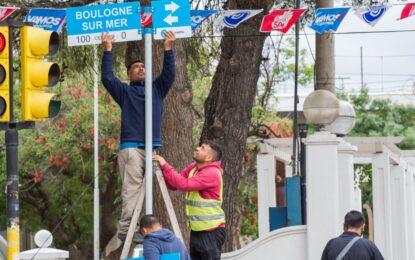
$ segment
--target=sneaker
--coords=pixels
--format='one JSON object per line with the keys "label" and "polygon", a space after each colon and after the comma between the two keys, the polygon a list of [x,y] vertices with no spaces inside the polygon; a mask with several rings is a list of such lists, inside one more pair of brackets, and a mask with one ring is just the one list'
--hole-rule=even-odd
{"label": "sneaker", "polygon": [[[139,244],[143,244],[143,239],[144,239],[143,237],[139,232],[135,232],[133,236],[133,237],[132,241]],[[122,241],[124,243],[126,239],[127,234],[122,233],[118,233],[118,239]]]}

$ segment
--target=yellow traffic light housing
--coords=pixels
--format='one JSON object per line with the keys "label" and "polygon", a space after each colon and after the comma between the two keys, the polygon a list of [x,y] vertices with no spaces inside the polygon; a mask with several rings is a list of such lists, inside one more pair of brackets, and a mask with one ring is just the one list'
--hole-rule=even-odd
{"label": "yellow traffic light housing", "polygon": [[60,76],[60,67],[55,63],[45,61],[45,56],[55,55],[59,48],[59,37],[58,33],[51,31],[47,31],[41,28],[29,26],[25,26],[21,28],[20,36],[21,38],[21,49],[22,103],[22,121],[37,121],[56,116],[60,112],[61,101],[57,99],[55,94],[45,92],[45,87],[52,87],[58,83]]}
{"label": "yellow traffic light housing", "polygon": [[10,105],[10,78],[9,80],[10,74],[10,68],[9,59],[10,61],[9,52],[9,26],[0,26],[0,122],[8,122],[10,118],[10,111],[9,113]]}

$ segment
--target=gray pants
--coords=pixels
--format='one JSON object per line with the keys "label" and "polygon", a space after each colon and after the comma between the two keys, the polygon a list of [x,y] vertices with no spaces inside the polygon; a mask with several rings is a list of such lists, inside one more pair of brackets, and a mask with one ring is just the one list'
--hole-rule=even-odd
{"label": "gray pants", "polygon": [[131,220],[139,195],[140,190],[143,188],[143,181],[145,162],[145,150],[137,148],[127,148],[120,151],[118,155],[118,163],[121,176],[122,180],[122,209],[121,216],[119,222],[119,226],[120,228],[119,233],[123,234],[127,234]]}

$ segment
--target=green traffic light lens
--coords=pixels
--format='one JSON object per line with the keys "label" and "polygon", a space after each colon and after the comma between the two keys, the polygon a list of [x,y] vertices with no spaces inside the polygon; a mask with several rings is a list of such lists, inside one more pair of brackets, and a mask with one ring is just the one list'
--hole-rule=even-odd
{"label": "green traffic light lens", "polygon": [[51,118],[52,118],[58,115],[60,111],[61,105],[61,101],[59,100],[51,100],[49,103],[49,112],[48,117]]}
{"label": "green traffic light lens", "polygon": [[6,111],[6,102],[4,98],[2,97],[0,97],[0,117],[3,116]]}
{"label": "green traffic light lens", "polygon": [[6,78],[6,72],[5,68],[1,65],[0,66],[0,85],[3,83]]}

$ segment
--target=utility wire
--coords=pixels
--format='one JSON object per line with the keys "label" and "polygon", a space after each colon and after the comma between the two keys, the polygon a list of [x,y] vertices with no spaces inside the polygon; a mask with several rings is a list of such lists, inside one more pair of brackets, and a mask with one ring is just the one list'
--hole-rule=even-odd
{"label": "utility wire", "polygon": [[[335,32],[334,35],[340,35],[359,34],[371,34],[388,33],[392,33],[411,32],[415,32],[415,29],[410,29],[408,30],[393,30],[373,31],[360,31],[340,32]],[[255,34],[237,35],[238,34],[232,35],[205,35],[193,36],[190,38],[214,38],[241,37],[262,37],[271,36],[269,35],[263,34],[257,33],[259,34]],[[305,33],[300,33],[300,37],[302,35],[306,36],[308,35],[313,36],[317,33],[315,32],[307,33],[303,32]],[[295,36],[295,33],[286,33],[285,36]]]}
{"label": "utility wire", "polygon": [[[53,235],[63,222],[69,214],[70,213],[71,213],[75,206],[78,206],[78,202],[82,199],[85,194],[87,190],[91,189],[91,185],[92,185],[96,177],[94,178],[92,178],[92,180],[80,194],[74,202],[73,202],[71,207],[66,211],[65,215],[61,218],[52,231],[50,237],[53,236]],[[45,239],[43,243],[39,247],[36,252],[31,259],[32,260],[33,260],[40,251],[41,250],[43,245],[49,240],[49,236],[47,239]]]}
{"label": "utility wire", "polygon": [[[371,56],[372,55],[365,56],[361,56],[364,58],[399,58],[414,57],[415,55],[415,54],[402,54],[400,55],[381,55]],[[351,56],[337,55],[334,57],[339,58],[362,58],[359,56]]]}
{"label": "utility wire", "polygon": [[315,57],[312,49],[308,38],[306,32],[305,34],[305,29],[303,24],[302,26],[302,30],[303,28],[304,35],[306,39],[307,44],[310,52],[310,56],[311,55],[314,62],[315,62]]}
{"label": "utility wire", "polygon": [[[415,75],[415,74],[391,74],[393,73],[387,74],[371,73],[365,73],[365,76],[382,76],[399,77],[414,77]],[[341,75],[362,75],[359,73],[350,73],[336,72],[336,74]]]}

